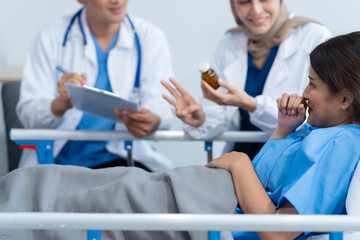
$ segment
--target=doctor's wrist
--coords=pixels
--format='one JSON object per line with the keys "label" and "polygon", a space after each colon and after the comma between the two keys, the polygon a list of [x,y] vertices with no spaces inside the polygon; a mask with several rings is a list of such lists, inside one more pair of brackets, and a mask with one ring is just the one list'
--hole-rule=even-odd
{"label": "doctor's wrist", "polygon": [[51,104],[51,110],[54,115],[58,117],[60,117],[64,115],[64,114],[68,109],[72,108],[72,104],[71,103],[67,103],[61,96],[59,96],[53,100]]}
{"label": "doctor's wrist", "polygon": [[247,95],[245,101],[242,102],[241,106],[238,106],[241,108],[245,110],[246,111],[250,112],[254,112],[256,110],[257,106],[257,102],[256,98],[253,97],[249,95]]}

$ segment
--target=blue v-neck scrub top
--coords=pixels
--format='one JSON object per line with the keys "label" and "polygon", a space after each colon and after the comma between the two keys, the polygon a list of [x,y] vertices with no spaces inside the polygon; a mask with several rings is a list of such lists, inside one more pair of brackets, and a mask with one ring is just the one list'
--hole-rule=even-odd
{"label": "blue v-neck scrub top", "polygon": [[[354,124],[325,128],[314,128],[307,124],[298,131],[291,134],[284,139],[277,139],[269,140],[253,160],[253,166],[263,186],[274,204],[279,208],[286,199],[295,207],[299,214],[346,214],[345,204],[348,188],[356,167],[360,158],[360,126]],[[260,239],[253,233],[237,232],[233,232],[234,239]],[[305,232],[296,239],[302,239],[312,233]],[[237,213],[241,213],[241,209],[237,209]]]}
{"label": "blue v-neck scrub top", "polygon": [[[260,69],[253,63],[253,59],[252,55],[248,52],[248,67],[246,80],[244,89],[249,96],[255,97],[262,94],[265,84],[267,78],[273,64],[275,60],[279,47],[280,46],[274,46],[271,50],[262,68]],[[235,142],[233,150],[235,151],[247,153],[252,160],[260,150],[264,143]],[[241,108],[239,108],[240,116],[240,130],[245,131],[259,131],[261,130],[250,122],[250,117],[249,113]]]}
{"label": "blue v-neck scrub top", "polygon": [[[107,141],[67,141],[56,158],[54,163],[65,165],[73,165],[89,167],[95,167],[115,160],[120,157],[107,151],[106,148]],[[94,87],[111,92],[112,92],[107,67],[108,56],[110,51],[114,48],[118,39],[119,32],[116,33],[109,47],[106,52],[103,51],[92,32],[91,35],[95,45],[97,55],[98,69],[98,74]],[[105,119],[84,113],[82,118],[76,129],[79,130],[114,130],[115,126],[115,123]]]}

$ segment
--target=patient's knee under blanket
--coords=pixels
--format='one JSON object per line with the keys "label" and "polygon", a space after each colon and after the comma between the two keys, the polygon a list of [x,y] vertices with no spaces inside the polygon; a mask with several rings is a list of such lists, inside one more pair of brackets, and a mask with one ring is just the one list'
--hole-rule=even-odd
{"label": "patient's knee under blanket", "polygon": [[[14,170],[0,180],[0,212],[65,212],[88,213],[179,213],[220,214],[233,214],[237,203],[236,197],[231,174],[223,169],[211,169],[200,166],[193,166],[177,168],[161,173],[150,173],[138,168],[119,167],[95,170],[73,166],[43,165]],[[207,232],[135,231],[103,231],[101,239],[207,239]],[[28,231],[5,231],[0,229],[1,239],[24,239],[86,239],[86,231],[46,231],[42,230]],[[223,239],[232,239],[230,232],[223,232]]]}

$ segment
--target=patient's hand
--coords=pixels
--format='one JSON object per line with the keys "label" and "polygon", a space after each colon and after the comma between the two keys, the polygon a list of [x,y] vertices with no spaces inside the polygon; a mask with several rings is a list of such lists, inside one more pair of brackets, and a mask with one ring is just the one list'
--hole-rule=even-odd
{"label": "patient's hand", "polygon": [[[278,126],[273,135],[277,132],[278,136],[275,137],[281,138],[285,137],[292,132],[303,123],[306,118],[306,107],[305,103],[304,98],[295,94],[290,95],[286,93],[284,93],[281,98],[277,98],[278,112]],[[272,136],[271,138],[276,138]]]}
{"label": "patient's hand", "polygon": [[252,162],[251,161],[247,154],[240,152],[232,151],[234,152],[227,153],[220,157],[216,159],[215,159],[207,164],[205,166],[209,168],[221,168],[226,170],[230,172],[238,167],[241,167],[245,160],[246,161]]}

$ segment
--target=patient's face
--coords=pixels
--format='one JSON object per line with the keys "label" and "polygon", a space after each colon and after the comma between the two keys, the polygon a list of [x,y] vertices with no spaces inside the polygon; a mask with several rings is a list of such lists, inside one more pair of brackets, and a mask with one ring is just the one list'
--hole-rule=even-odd
{"label": "patient's face", "polygon": [[322,80],[319,77],[311,67],[309,73],[309,83],[303,93],[303,97],[308,101],[308,110],[309,116],[307,121],[311,126],[316,127],[330,127],[344,124],[343,110],[341,110],[342,102],[342,94],[338,93],[331,93],[326,83]]}

